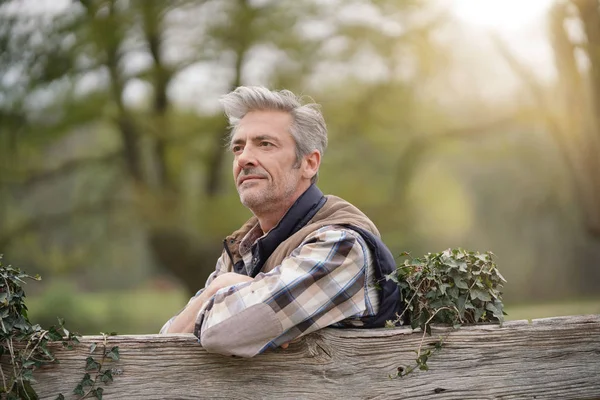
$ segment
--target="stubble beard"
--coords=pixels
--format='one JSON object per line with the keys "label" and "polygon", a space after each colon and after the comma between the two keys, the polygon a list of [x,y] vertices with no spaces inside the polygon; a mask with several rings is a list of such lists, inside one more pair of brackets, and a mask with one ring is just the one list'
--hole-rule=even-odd
{"label": "stubble beard", "polygon": [[278,211],[283,207],[289,207],[289,199],[293,196],[297,189],[300,180],[293,175],[293,170],[290,170],[284,182],[282,188],[278,188],[273,181],[267,180],[263,182],[260,181],[253,184],[260,187],[252,187],[241,190],[238,188],[241,203],[253,212],[253,214],[258,215]]}

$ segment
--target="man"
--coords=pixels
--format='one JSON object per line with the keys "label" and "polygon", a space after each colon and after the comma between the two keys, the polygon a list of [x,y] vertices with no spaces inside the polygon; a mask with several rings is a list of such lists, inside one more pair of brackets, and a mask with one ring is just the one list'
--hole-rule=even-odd
{"label": "man", "polygon": [[327,144],[327,129],[317,104],[302,105],[299,99],[289,91],[271,91],[262,87],[240,87],[221,98],[221,102],[232,128],[229,143],[233,156],[233,177],[242,203],[252,211],[254,217],[224,240],[224,250],[206,284],[179,314],[166,323],[160,333],[193,332],[207,351],[223,354],[251,357],[270,348],[286,347],[290,341],[326,326],[381,327],[388,320],[395,320],[402,309],[397,286],[384,276],[394,270],[394,259],[380,239],[376,227],[363,213],[347,202],[334,196],[324,196],[315,184],[322,156]]}

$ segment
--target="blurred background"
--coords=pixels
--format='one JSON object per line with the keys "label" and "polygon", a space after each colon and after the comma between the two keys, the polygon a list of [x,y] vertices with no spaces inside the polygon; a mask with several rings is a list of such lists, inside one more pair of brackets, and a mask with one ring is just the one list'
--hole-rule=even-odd
{"label": "blurred background", "polygon": [[0,248],[4,261],[44,279],[26,286],[31,320],[46,325],[55,324],[57,315],[66,319],[66,326],[83,334],[114,331],[121,333],[155,333],[204,283],[222,249],[222,239],[251,215],[240,203],[231,176],[231,157],[223,147],[227,124],[218,103],[218,97],[240,85],[262,85],[308,95],[321,104],[328,125],[330,145],[323,160],[319,185],[323,192],[339,195],[365,211],[379,227],[385,241],[395,254],[408,250],[414,257],[452,247],[495,252],[497,265],[508,281],[503,295],[509,319],[600,313],[600,17],[598,0],[151,0],[0,0]]}

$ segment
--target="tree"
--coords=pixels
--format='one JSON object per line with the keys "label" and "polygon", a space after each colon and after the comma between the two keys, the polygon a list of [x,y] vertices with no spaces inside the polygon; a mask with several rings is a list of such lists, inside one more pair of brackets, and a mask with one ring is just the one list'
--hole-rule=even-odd
{"label": "tree", "polygon": [[[211,270],[221,249],[220,239],[247,214],[237,206],[228,208],[237,202],[235,192],[227,185],[226,156],[223,146],[226,129],[225,118],[211,110],[190,111],[176,104],[170,91],[177,77],[200,65],[222,73],[220,88],[224,93],[242,84],[260,83],[302,90],[318,77],[318,70],[336,65],[346,67],[349,75],[363,60],[358,57],[367,50],[388,68],[378,83],[366,84],[359,100],[367,105],[377,92],[393,98],[404,90],[398,78],[402,60],[412,53],[418,61],[427,48],[428,34],[436,24],[413,23],[409,16],[422,11],[424,1],[335,2],[324,6],[311,1],[185,0],[170,2],[107,0],[79,0],[52,15],[37,13],[11,0],[0,6],[0,15],[11,23],[3,25],[0,64],[20,78],[2,89],[2,113],[3,189],[4,214],[0,214],[0,253],[31,232],[41,233],[37,243],[49,245],[54,239],[43,238],[65,226],[94,226],[126,216],[119,229],[130,229],[130,225],[143,232],[153,257],[194,293]],[[72,195],[63,204],[53,203],[41,212],[33,205],[16,204],[18,196],[39,191],[39,185],[61,182]],[[372,20],[338,19],[338,12],[348,7],[365,7],[376,13]],[[148,100],[132,104],[127,92],[135,84],[147,88]],[[78,148],[77,140],[93,142],[75,156],[63,157],[66,148]],[[390,34],[377,24],[385,19],[396,24],[397,32]],[[79,240],[65,233],[64,248]],[[251,76],[258,67],[266,71],[261,80]],[[377,119],[377,112],[367,112],[364,121]],[[343,43],[341,51],[332,51],[335,43]],[[49,162],[58,152],[60,163]],[[91,248],[106,243],[92,240]],[[110,235],[110,226],[99,237]],[[260,59],[269,54],[269,63]],[[86,255],[73,262],[82,263]]]}
{"label": "tree", "polygon": [[[543,113],[544,121],[563,157],[565,164],[569,169],[573,188],[582,210],[583,222],[592,237],[600,238],[600,148],[600,21],[599,4],[597,0],[561,0],[554,3],[549,15],[549,35],[554,54],[555,65],[558,73],[558,86],[550,88],[546,87],[512,55],[500,41],[496,40],[498,46],[513,69],[529,89]],[[582,28],[583,37],[573,38],[566,26],[574,21]],[[588,68],[577,61],[577,52],[584,54],[589,64]]]}

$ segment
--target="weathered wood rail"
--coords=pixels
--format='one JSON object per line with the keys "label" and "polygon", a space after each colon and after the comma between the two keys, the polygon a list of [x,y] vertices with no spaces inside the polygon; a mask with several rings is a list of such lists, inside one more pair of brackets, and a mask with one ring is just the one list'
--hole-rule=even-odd
{"label": "weathered wood rail", "polygon": [[[501,327],[494,325],[469,326],[455,330],[445,327],[434,328],[432,340],[441,335],[445,338],[443,349],[430,358],[430,371],[416,371],[403,378],[389,379],[399,366],[412,366],[422,334],[405,329],[351,330],[326,329],[310,335],[286,349],[269,352],[251,359],[228,357],[205,353],[192,335],[171,335],[117,336],[108,338],[110,346],[119,345],[121,360],[114,364],[114,382],[104,386],[104,399],[328,399],[580,399],[600,399],[600,315],[583,316],[507,322]],[[38,382],[35,387],[42,399],[55,399],[58,393],[63,393],[67,399],[75,398],[71,393],[84,374],[85,360],[92,342],[101,343],[102,337],[86,336],[75,350],[56,350],[60,364],[45,367],[34,374]]]}

